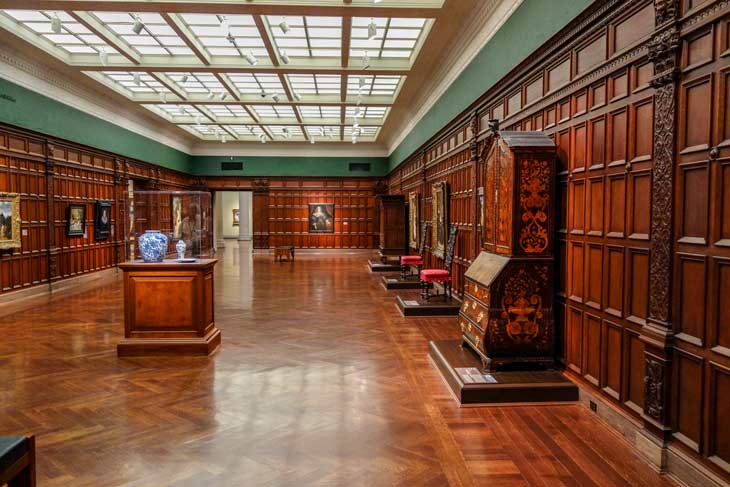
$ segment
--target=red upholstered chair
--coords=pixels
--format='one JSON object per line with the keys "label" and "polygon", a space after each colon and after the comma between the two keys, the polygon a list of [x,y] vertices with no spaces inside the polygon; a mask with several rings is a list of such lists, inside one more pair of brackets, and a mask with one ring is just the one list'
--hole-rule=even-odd
{"label": "red upholstered chair", "polygon": [[421,232],[419,242],[418,255],[409,255],[400,257],[401,279],[404,280],[411,276],[408,270],[410,266],[415,265],[418,267],[419,275],[423,265],[423,256],[425,248],[425,244],[428,225],[426,222],[421,225]]}
{"label": "red upholstered chair", "polygon": [[457,229],[456,225],[452,225],[450,229],[447,244],[446,253],[444,259],[444,269],[425,269],[420,271],[420,276],[421,296],[424,300],[428,300],[432,297],[429,292],[429,284],[435,282],[443,283],[444,289],[444,296],[445,300],[451,300],[451,279],[452,281],[451,271],[453,260]]}

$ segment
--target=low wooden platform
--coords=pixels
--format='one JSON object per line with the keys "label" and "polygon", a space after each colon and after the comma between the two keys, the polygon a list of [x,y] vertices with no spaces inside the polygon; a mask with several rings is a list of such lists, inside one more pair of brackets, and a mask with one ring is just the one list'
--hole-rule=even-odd
{"label": "low wooden platform", "polygon": [[472,405],[518,403],[567,402],[577,401],[579,397],[578,387],[557,370],[533,371],[516,371],[494,372],[486,374],[481,372],[481,362],[475,353],[467,347],[462,347],[460,340],[429,341],[429,356],[460,405]]}
{"label": "low wooden platform", "polygon": [[[382,276],[381,282],[385,288],[389,290],[408,289],[420,289],[420,283],[417,277],[412,277],[414,278],[402,280],[399,275],[397,277],[389,276]],[[429,283],[430,290],[433,286],[432,283]]]}
{"label": "low wooden platform", "polygon": [[400,272],[400,265],[396,263],[383,263],[371,260],[367,261],[371,272]]}
{"label": "low wooden platform", "polygon": [[407,317],[412,316],[458,316],[461,302],[455,298],[445,301],[442,296],[435,297],[429,301],[424,301],[419,298],[407,296],[405,297],[398,295],[396,299],[398,307],[402,314]]}

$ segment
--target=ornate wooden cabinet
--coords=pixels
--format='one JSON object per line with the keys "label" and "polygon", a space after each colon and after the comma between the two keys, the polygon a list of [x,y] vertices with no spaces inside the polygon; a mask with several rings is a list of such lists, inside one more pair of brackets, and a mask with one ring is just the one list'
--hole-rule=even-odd
{"label": "ornate wooden cabinet", "polygon": [[379,247],[381,258],[384,263],[389,256],[399,256],[408,254],[408,209],[404,195],[381,195],[376,198],[379,212]]}
{"label": "ornate wooden cabinet", "polygon": [[481,358],[485,369],[492,370],[506,364],[519,363],[549,365],[553,364],[553,344],[554,338],[552,310],[553,280],[554,185],[556,148],[553,141],[541,132],[502,132],[496,133],[486,158],[484,220],[483,233],[484,249],[465,273],[465,293],[459,317],[464,344],[470,346]]}

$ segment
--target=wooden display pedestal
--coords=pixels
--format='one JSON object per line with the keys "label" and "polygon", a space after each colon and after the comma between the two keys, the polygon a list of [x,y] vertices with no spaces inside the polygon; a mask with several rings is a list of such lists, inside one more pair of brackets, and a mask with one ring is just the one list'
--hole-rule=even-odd
{"label": "wooden display pedestal", "polygon": [[507,371],[484,373],[481,367],[481,360],[469,347],[463,346],[461,340],[445,340],[429,342],[429,358],[439,371],[460,405],[476,405],[518,403],[571,402],[579,400],[579,388],[557,370],[519,371]]}
{"label": "wooden display pedestal", "polygon": [[160,263],[129,262],[118,265],[124,272],[125,317],[125,337],[117,346],[117,356],[188,355],[210,355],[216,351],[221,341],[221,332],[215,327],[214,314],[214,295],[213,278],[216,259],[199,259],[194,262],[184,263],[171,260]]}
{"label": "wooden display pedestal", "polygon": [[431,316],[457,316],[459,313],[461,302],[455,298],[448,300],[444,300],[443,296],[434,297],[430,300],[426,301],[416,297],[408,296],[403,297],[399,294],[396,299],[398,307],[402,314],[407,317],[414,316],[428,317]]}
{"label": "wooden display pedestal", "polygon": [[382,272],[400,272],[400,265],[397,263],[385,263],[369,260],[368,263],[371,272],[375,272],[379,273]]}
{"label": "wooden display pedestal", "polygon": [[[384,287],[388,290],[416,289],[420,289],[420,282],[417,275],[415,275],[410,278],[405,279],[401,279],[399,274],[398,277],[382,276],[381,282]],[[429,289],[433,289],[433,284],[429,282]]]}

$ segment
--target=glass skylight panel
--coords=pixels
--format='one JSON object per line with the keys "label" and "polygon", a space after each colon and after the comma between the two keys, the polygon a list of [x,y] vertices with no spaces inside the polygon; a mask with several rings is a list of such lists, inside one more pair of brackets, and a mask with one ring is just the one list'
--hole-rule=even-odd
{"label": "glass skylight panel", "polygon": [[252,121],[248,113],[243,106],[239,105],[216,105],[208,104],[203,106],[214,115],[217,117],[228,117],[246,119],[245,121]]}
{"label": "glass skylight panel", "polygon": [[346,118],[350,119],[354,118],[356,114],[360,114],[358,118],[362,120],[363,119],[384,119],[388,111],[388,107],[382,106],[354,107],[350,106],[346,108]]}
{"label": "glass skylight panel", "polygon": [[306,126],[305,128],[307,132],[310,137],[318,137],[326,139],[339,140],[340,136],[340,126],[330,125],[325,125],[323,126]]}
{"label": "glass skylight panel", "polygon": [[237,135],[243,137],[257,137],[264,132],[259,126],[253,125],[227,125],[224,127]]}
{"label": "glass skylight panel", "polygon": [[308,74],[291,74],[286,76],[293,90],[303,94],[331,94],[340,95],[340,75]]}
{"label": "glass skylight panel", "polygon": [[364,75],[362,76],[348,76],[348,95],[355,95],[360,94],[364,95],[387,96],[394,96],[403,77],[399,76],[390,76],[386,75],[370,76]]}
{"label": "glass skylight panel", "polygon": [[[108,28],[116,34],[136,52],[143,55],[162,55],[166,56],[183,55],[193,55],[192,51],[187,47],[185,43],[169,26],[160,14],[156,13],[95,12],[90,13]],[[138,35],[133,31],[136,20],[142,21],[143,27]]]}
{"label": "glass skylight panel", "polygon": [[341,114],[340,106],[318,106],[304,105],[297,107],[301,115],[305,119],[339,119]]}
{"label": "glass skylight panel", "polygon": [[[291,16],[266,16],[275,47],[280,53],[284,50],[290,58],[304,57],[309,58],[336,58],[341,56],[342,21],[341,17]],[[284,21],[288,29],[285,33],[281,26]]]}
{"label": "glass skylight panel", "polygon": [[224,88],[218,79],[211,73],[180,72],[165,73],[169,78],[189,94],[201,94],[206,95],[212,92],[223,92]]}
{"label": "glass skylight panel", "polygon": [[364,127],[362,126],[355,129],[351,126],[344,126],[344,134],[346,138],[351,137],[353,132],[357,132],[361,137],[372,137],[376,136],[378,132],[380,127]]}
{"label": "glass skylight panel", "polygon": [[[2,13],[25,28],[71,54],[97,54],[103,50],[110,55],[118,52],[65,12],[24,10],[3,10]],[[53,32],[51,25],[52,19],[57,15],[61,22],[61,32],[57,34]]]}
{"label": "glass skylight panel", "polygon": [[170,94],[171,92],[163,85],[149,74],[142,72],[138,73],[118,71],[100,71],[92,74],[106,78],[108,82],[135,94],[146,94],[163,93]]}
{"label": "glass skylight panel", "polygon": [[269,95],[276,93],[283,93],[284,90],[278,75],[262,73],[257,74],[243,73],[230,73],[228,76],[230,80],[239,91],[244,94],[260,94],[263,90]]}
{"label": "glass skylight panel", "polygon": [[187,24],[193,33],[212,56],[242,56],[251,53],[258,58],[268,59],[268,53],[252,16],[247,15],[189,14],[182,14],[182,18]]}
{"label": "glass skylight panel", "polygon": [[293,108],[288,105],[256,105],[251,108],[261,117],[264,118],[295,118],[295,114]]}
{"label": "glass skylight panel", "polygon": [[[355,17],[352,21],[351,44],[350,56],[355,57],[364,57],[366,53],[371,59],[378,58],[403,58],[408,59],[413,56],[418,40],[425,30],[426,19],[414,18],[370,18]],[[377,32],[374,38],[370,38],[368,28],[372,21],[376,24]]]}
{"label": "glass skylight panel", "polygon": [[269,125],[267,127],[276,138],[287,139],[286,133],[288,132],[292,137],[303,137],[303,133],[300,126],[285,126]]}

